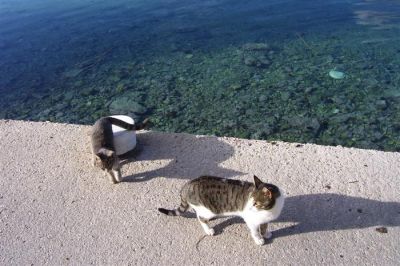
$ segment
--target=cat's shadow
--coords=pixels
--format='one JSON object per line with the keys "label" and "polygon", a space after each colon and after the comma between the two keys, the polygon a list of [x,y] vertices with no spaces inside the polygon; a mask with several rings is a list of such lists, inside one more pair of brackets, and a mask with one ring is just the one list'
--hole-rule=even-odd
{"label": "cat's shadow", "polygon": [[[312,194],[287,197],[281,215],[276,222],[289,222],[291,225],[273,231],[273,239],[276,238],[312,232],[327,231],[331,231],[383,226],[388,227],[393,227],[400,226],[400,202],[386,202],[331,193],[325,193],[323,194]],[[214,227],[217,234],[221,233],[227,227],[236,223],[244,223],[240,218],[235,217],[224,221],[218,224]]]}
{"label": "cat's shadow", "polygon": [[[221,167],[220,164],[231,157],[234,153],[234,148],[230,145],[212,136],[197,136],[186,134],[170,134],[154,132],[137,133],[138,146],[133,151],[121,157],[122,161],[123,169],[128,175],[123,177],[123,182],[140,182],[149,180],[156,177],[162,177],[184,179],[192,179],[201,175],[214,175],[228,177],[243,175],[241,172],[226,168]],[[135,167],[135,163],[139,162],[157,165],[157,161],[166,161],[167,165],[159,168],[144,172],[138,172]]]}

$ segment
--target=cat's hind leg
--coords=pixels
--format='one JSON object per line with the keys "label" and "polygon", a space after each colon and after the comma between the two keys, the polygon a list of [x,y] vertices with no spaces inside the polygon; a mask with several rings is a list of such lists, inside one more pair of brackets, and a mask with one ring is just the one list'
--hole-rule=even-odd
{"label": "cat's hind leg", "polygon": [[118,183],[122,181],[121,173],[120,170],[115,170],[111,169],[113,170],[107,170],[107,172],[109,176],[112,183],[114,184]]}
{"label": "cat's hind leg", "polygon": [[93,167],[97,167],[98,163],[97,164],[97,159],[96,155],[92,154],[92,165]]}
{"label": "cat's hind leg", "polygon": [[197,216],[198,219],[202,227],[206,234],[211,236],[215,234],[215,233],[214,229],[209,227],[208,222],[209,224],[209,220],[201,217],[199,216]]}
{"label": "cat's hind leg", "polygon": [[270,239],[272,237],[272,233],[269,231],[268,230],[268,223],[267,223],[260,225],[260,227],[261,235],[266,239]]}

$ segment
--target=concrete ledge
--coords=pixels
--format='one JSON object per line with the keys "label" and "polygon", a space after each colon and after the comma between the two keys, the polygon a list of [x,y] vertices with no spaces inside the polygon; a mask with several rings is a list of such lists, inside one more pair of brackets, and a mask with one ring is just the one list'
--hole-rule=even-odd
{"label": "concrete ledge", "polygon": [[[400,154],[375,151],[278,142],[274,143],[227,138],[145,132],[138,134],[139,149],[127,160],[122,169],[126,182],[113,186],[104,174],[90,166],[89,127],[85,126],[0,120],[0,258],[0,265],[57,265],[70,264],[147,265],[151,264],[168,265],[309,265],[324,264],[363,265],[397,265],[400,260],[400,191]],[[179,201],[179,191],[184,182],[203,174],[216,175],[247,180],[254,174],[283,188],[287,195],[286,205],[279,221],[272,224],[273,240],[261,247],[255,245],[245,224],[236,217],[212,221],[218,235],[205,238],[195,247],[203,232],[196,219],[189,217],[166,217],[156,211],[158,207],[176,207]],[[387,227],[388,233],[379,233],[375,229],[382,226]]]}

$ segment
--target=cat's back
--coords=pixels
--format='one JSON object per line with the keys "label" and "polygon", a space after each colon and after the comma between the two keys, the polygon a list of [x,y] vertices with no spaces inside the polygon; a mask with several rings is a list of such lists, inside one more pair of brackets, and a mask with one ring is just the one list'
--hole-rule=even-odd
{"label": "cat's back", "polygon": [[113,145],[113,138],[112,125],[109,120],[105,117],[102,117],[96,121],[92,128],[91,137],[92,144],[93,148],[108,147],[108,146],[112,147]]}
{"label": "cat's back", "polygon": [[217,188],[221,189],[231,187],[248,187],[253,185],[249,182],[238,180],[224,178],[213,176],[201,176],[199,177],[194,179],[188,182],[185,186],[189,187],[198,186],[202,188],[202,189],[211,188]]}
{"label": "cat's back", "polygon": [[92,128],[92,134],[96,134],[98,132],[103,132],[110,128],[111,130],[111,124],[109,120],[105,117],[101,117],[103,118],[98,119],[95,123]]}
{"label": "cat's back", "polygon": [[253,184],[243,181],[223,178],[212,176],[201,176],[186,183],[181,192],[181,197],[187,200],[189,204],[195,205],[204,206],[211,210],[216,214],[237,211],[243,209],[250,195],[254,188]]}

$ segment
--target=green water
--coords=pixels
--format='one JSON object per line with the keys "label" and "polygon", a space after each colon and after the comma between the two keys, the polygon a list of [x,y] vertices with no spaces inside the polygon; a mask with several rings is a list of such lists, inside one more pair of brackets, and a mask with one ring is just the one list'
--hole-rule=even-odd
{"label": "green water", "polygon": [[[252,1],[248,3],[236,1],[72,1],[66,4],[62,1],[23,1],[0,0],[0,118],[90,124],[100,117],[112,114],[128,114],[139,120],[149,116],[153,122],[152,130],[271,140],[278,140],[376,149],[390,151],[400,151],[400,44],[400,1]],[[344,72],[344,79],[334,79],[328,74],[332,70]]]}

